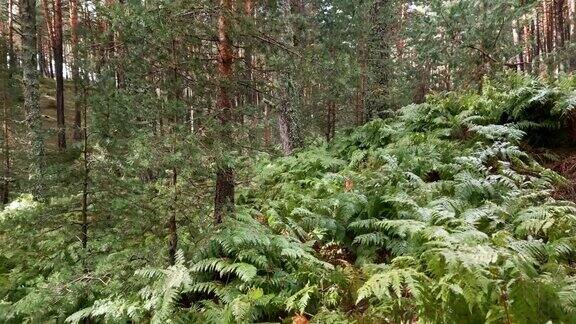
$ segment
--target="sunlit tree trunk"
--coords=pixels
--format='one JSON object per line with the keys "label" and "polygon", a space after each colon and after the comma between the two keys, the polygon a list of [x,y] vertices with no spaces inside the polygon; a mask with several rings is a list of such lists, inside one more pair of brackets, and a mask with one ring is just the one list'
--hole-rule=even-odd
{"label": "sunlit tree trunk", "polygon": [[[233,55],[230,37],[230,16],[234,0],[220,0],[220,8],[218,20],[218,69],[220,81],[218,100],[218,117],[220,124],[219,136],[222,143],[227,147],[233,139],[232,132],[232,103],[230,99],[231,91]],[[233,168],[224,161],[220,161],[217,166],[214,205],[214,218],[216,224],[221,223],[225,215],[234,211],[234,192],[235,188]]]}
{"label": "sunlit tree trunk", "polygon": [[39,102],[39,92],[37,62],[36,56],[37,52],[36,35],[36,0],[20,0],[20,16],[22,39],[22,62],[24,93],[24,105],[28,130],[28,136],[30,143],[31,169],[29,173],[32,179],[32,190],[36,199],[42,199],[44,195],[44,140]]}

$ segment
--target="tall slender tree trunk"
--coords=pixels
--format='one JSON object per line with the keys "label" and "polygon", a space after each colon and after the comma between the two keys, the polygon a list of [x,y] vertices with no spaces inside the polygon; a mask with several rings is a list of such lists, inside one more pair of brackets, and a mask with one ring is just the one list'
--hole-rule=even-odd
{"label": "tall slender tree trunk", "polygon": [[[117,89],[124,89],[126,86],[125,81],[125,76],[123,64],[121,60],[123,53],[123,46],[121,42],[121,36],[119,31],[111,31],[108,47],[108,59],[114,59],[114,69],[116,84]],[[114,6],[116,2],[121,6],[125,5],[123,0],[105,0],[105,5],[109,7]],[[104,30],[108,29],[111,27],[104,24]]]}
{"label": "tall slender tree trunk", "polygon": [[13,74],[17,67],[17,62],[18,62],[15,48],[14,29],[14,0],[8,0],[8,50],[10,70],[10,74]]}
{"label": "tall slender tree trunk", "polygon": [[[576,0],[568,0],[568,17],[569,23],[568,21],[569,27],[569,39],[572,44],[576,43]],[[576,55],[571,55],[569,66],[569,71],[573,71],[576,70]]]}
{"label": "tall slender tree trunk", "polygon": [[4,167],[4,171],[1,196],[2,200],[2,204],[6,205],[9,201],[10,192],[11,174],[11,167],[10,126],[11,121],[10,104],[11,102],[7,93],[8,88],[4,88],[3,93],[3,103],[2,107],[3,111],[3,137],[4,141],[3,145]]}
{"label": "tall slender tree trunk", "polygon": [[[530,26],[530,21],[525,13],[521,18],[522,32],[523,50],[523,70],[530,74],[531,70],[531,64],[532,60],[531,49],[530,43],[532,38]],[[525,4],[525,0],[521,0],[521,5],[524,6]]]}
{"label": "tall slender tree trunk", "polygon": [[264,129],[263,133],[264,146],[269,148],[271,141],[270,118],[270,106],[267,102],[264,105]]}
{"label": "tall slender tree trunk", "polygon": [[[253,62],[253,49],[252,45],[249,39],[244,48],[244,52],[245,74],[244,79],[247,84],[244,95],[244,100],[245,108],[247,107],[253,111],[255,111],[256,106],[257,102],[257,93],[254,89]],[[254,0],[244,0],[244,14],[248,22],[251,24],[253,23],[254,15]],[[250,132],[250,141],[253,145],[256,140],[254,132]],[[252,124],[257,123],[258,119],[255,115],[252,118]]]}
{"label": "tall slender tree trunk", "polygon": [[[296,99],[301,97],[295,85],[293,78],[295,73],[294,67],[282,76],[281,88],[281,100],[278,113],[278,121],[279,133],[282,145],[284,155],[290,155],[296,149],[303,146],[303,142],[300,130],[300,125],[294,108]],[[300,21],[304,13],[304,3],[300,0],[289,0],[289,9],[293,17],[292,26],[292,40],[294,48],[299,49],[302,45],[302,33],[303,27]],[[291,59],[290,64],[294,65],[296,63]]]}
{"label": "tall slender tree trunk", "polygon": [[88,193],[90,171],[89,166],[89,145],[88,140],[87,125],[86,123],[87,119],[86,115],[87,107],[85,102],[83,103],[84,109],[84,128],[81,132],[83,137],[83,166],[84,172],[82,190],[82,204],[81,227],[81,240],[83,249],[86,249],[88,244],[88,227],[89,223],[88,216],[88,201],[89,191]]}
{"label": "tall slender tree trunk", "polygon": [[[565,37],[564,39],[565,34],[564,15],[564,7],[565,3],[564,0],[554,0],[554,4],[555,30],[555,42],[557,51],[564,49]],[[565,71],[565,60],[558,58],[557,63],[560,71]],[[556,53],[556,56],[560,56],[562,53]]]}
{"label": "tall slender tree trunk", "polygon": [[419,71],[418,76],[419,78],[416,83],[416,88],[414,94],[414,103],[420,104],[424,102],[428,93],[430,87],[429,83],[431,72],[431,64],[429,59],[425,59],[425,63],[420,67],[419,66]]}
{"label": "tall slender tree trunk", "polygon": [[[41,0],[43,14],[48,36],[47,37],[47,48],[46,52],[48,53],[48,74],[50,78],[54,78],[53,53],[53,49],[54,31],[52,15],[50,11],[50,7],[48,1],[50,0]],[[41,40],[42,37],[41,28],[39,28],[39,36],[40,40],[39,43],[44,44]]]}
{"label": "tall slender tree trunk", "polygon": [[74,116],[73,139],[78,142],[82,137],[81,132],[82,117],[80,95],[80,80],[78,56],[78,43],[79,39],[78,30],[78,0],[69,0],[70,19],[71,51],[72,56],[71,63],[71,70],[74,95]]}
{"label": "tall slender tree trunk", "polygon": [[[517,50],[520,44],[520,39],[518,21],[513,19],[512,23],[513,43],[515,47],[516,51]],[[518,72],[524,71],[523,70],[523,55],[521,50],[520,52],[516,58],[516,68]]]}
{"label": "tall slender tree trunk", "polygon": [[58,148],[62,151],[66,149],[66,132],[65,123],[64,90],[63,65],[63,53],[62,6],[62,0],[54,0],[53,6],[54,12],[54,33],[53,46],[56,82],[56,106],[58,134]]}
{"label": "tall slender tree trunk", "polygon": [[370,86],[367,107],[368,119],[383,117],[387,115],[393,107],[391,103],[390,92],[390,66],[392,63],[391,56],[391,45],[390,41],[395,21],[394,2],[390,0],[375,0],[371,2],[367,18],[369,20],[370,30],[368,44],[369,51],[368,58],[370,75],[373,79]]}
{"label": "tall slender tree trunk", "polygon": [[0,78],[2,109],[3,114],[2,119],[2,126],[3,140],[2,151],[4,168],[3,171],[3,178],[0,196],[2,204],[5,205],[9,202],[11,174],[10,128],[11,120],[11,96],[10,91],[12,86],[11,69],[6,59],[9,54],[9,45],[5,44],[4,39],[0,39]]}
{"label": "tall slender tree trunk", "polygon": [[[222,143],[228,147],[233,139],[232,132],[232,104],[230,99],[231,91],[233,55],[230,37],[230,20],[229,16],[233,7],[234,0],[220,0],[220,10],[218,20],[218,67],[220,82],[218,100],[218,117],[220,124],[219,136]],[[234,194],[235,188],[233,168],[221,160],[217,165],[214,204],[214,220],[216,224],[221,223],[224,216],[234,211]]]}
{"label": "tall slender tree trunk", "polygon": [[174,193],[173,194],[173,199],[172,212],[168,223],[169,233],[169,248],[168,246],[169,261],[170,265],[174,265],[176,261],[176,255],[178,243],[177,225],[176,214],[177,207],[176,206],[178,198],[177,183],[177,172],[176,168],[172,168],[172,184]]}
{"label": "tall slender tree trunk", "polygon": [[544,75],[547,69],[545,60],[546,56],[545,32],[544,23],[544,12],[539,9],[543,7],[539,6],[535,8],[535,17],[536,39],[536,48],[535,50],[538,56],[537,66],[536,73],[540,75]]}
{"label": "tall slender tree trunk", "polygon": [[20,16],[22,39],[22,62],[24,93],[24,106],[26,114],[26,120],[28,128],[28,135],[30,142],[30,147],[31,169],[29,173],[32,179],[33,194],[36,199],[42,199],[44,195],[44,140],[39,102],[39,90],[37,64],[36,53],[37,53],[36,26],[36,0],[20,0]]}
{"label": "tall slender tree trunk", "polygon": [[38,43],[38,54],[39,62],[40,74],[45,77],[49,77],[49,72],[47,64],[48,64],[47,61],[44,49],[44,45],[42,40],[42,36],[41,32],[38,32],[38,37],[37,35]]}
{"label": "tall slender tree trunk", "polygon": [[336,109],[335,102],[332,100],[328,100],[326,107],[326,129],[325,131],[326,141],[329,142],[333,139],[335,135],[336,119]]}
{"label": "tall slender tree trunk", "polygon": [[52,79],[54,79],[54,67],[53,62],[54,62],[53,58],[52,49],[52,42],[50,37],[48,37],[48,44],[47,44],[45,53],[49,54],[48,55],[47,70],[48,68],[48,77]]}
{"label": "tall slender tree trunk", "polygon": [[366,75],[366,41],[363,35],[359,39],[358,57],[359,73],[359,83],[357,93],[357,99],[355,113],[355,121],[357,126],[364,124],[365,118],[365,97]]}

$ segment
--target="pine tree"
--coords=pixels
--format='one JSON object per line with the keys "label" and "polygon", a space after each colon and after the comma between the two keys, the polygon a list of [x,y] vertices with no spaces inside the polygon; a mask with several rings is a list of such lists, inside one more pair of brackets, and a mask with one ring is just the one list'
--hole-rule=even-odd
{"label": "pine tree", "polygon": [[45,185],[44,180],[45,165],[44,148],[44,135],[39,104],[39,93],[36,51],[36,0],[19,0],[22,41],[22,58],[21,56],[23,75],[24,101],[24,107],[28,129],[28,136],[30,143],[29,153],[31,162],[30,174],[33,182],[32,191],[35,197],[42,199],[44,192]]}

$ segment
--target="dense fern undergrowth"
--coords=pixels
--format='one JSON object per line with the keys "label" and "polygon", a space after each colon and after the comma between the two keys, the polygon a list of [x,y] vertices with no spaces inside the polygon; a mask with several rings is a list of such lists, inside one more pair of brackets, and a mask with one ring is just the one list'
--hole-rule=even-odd
{"label": "dense fern undergrowth", "polygon": [[571,111],[576,104],[576,79],[570,78],[550,84],[517,76],[501,84],[485,83],[481,94],[466,93],[434,95],[425,104],[406,106],[386,120],[375,120],[359,128],[341,134],[329,145],[320,141],[290,157],[272,159],[264,154],[253,159],[247,172],[249,181],[240,186],[235,217],[226,219],[222,227],[190,230],[181,234],[187,244],[178,252],[176,265],[169,267],[144,262],[147,252],[164,248],[164,242],[125,228],[134,225],[108,223],[102,228],[92,226],[95,256],[87,265],[76,243],[69,243],[63,229],[50,229],[49,224],[30,244],[25,233],[46,221],[45,214],[54,214],[68,201],[56,201],[47,206],[21,198],[0,214],[1,263],[0,268],[0,321],[109,322],[200,323],[273,322],[291,321],[294,316],[303,316],[315,323],[545,323],[576,323],[576,204],[551,198],[554,187],[563,185],[563,177],[537,163],[526,150],[535,147],[573,146]]}

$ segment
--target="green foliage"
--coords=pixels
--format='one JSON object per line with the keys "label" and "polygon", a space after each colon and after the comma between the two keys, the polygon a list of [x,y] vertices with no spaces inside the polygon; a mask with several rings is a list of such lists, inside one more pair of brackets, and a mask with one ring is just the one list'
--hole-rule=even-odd
{"label": "green foliage", "polygon": [[[128,159],[108,161],[105,147],[95,153],[96,169],[123,164],[123,181],[94,177],[97,201],[89,209],[105,223],[91,225],[90,259],[81,255],[77,240],[66,234],[77,229],[77,225],[60,227],[72,204],[71,199],[54,199],[50,204],[35,202],[26,196],[14,202],[0,214],[1,259],[0,282],[2,321],[65,320],[74,324],[88,318],[102,322],[182,322],[233,323],[277,321],[303,314],[316,323],[350,323],[366,321],[452,323],[516,323],[571,322],[576,315],[576,204],[553,199],[550,194],[562,177],[538,164],[522,146],[540,129],[562,114],[570,114],[573,93],[561,83],[548,85],[520,80],[509,81],[513,86],[486,83],[483,94],[448,94],[431,97],[427,104],[406,106],[386,120],[376,120],[340,136],[334,142],[299,151],[292,156],[275,159],[262,155],[239,162],[243,184],[238,188],[236,214],[217,226],[209,225],[207,218],[170,205],[174,193],[160,175],[158,180],[138,181],[140,168],[176,168],[197,149],[192,142],[177,148],[169,136],[153,148],[159,152],[185,152],[160,159],[146,158],[152,148],[142,144],[125,153]],[[167,237],[161,224],[174,209],[192,221],[180,225],[180,248],[174,265],[167,267],[163,252]],[[203,176],[200,171],[189,169],[181,173],[184,180]],[[103,183],[129,195],[117,197]],[[180,183],[175,189],[195,192],[193,187]],[[60,219],[44,216],[64,213]],[[534,111],[543,111],[539,118],[534,118]],[[66,222],[74,224],[74,212]],[[141,142],[152,140],[141,134]]]}

